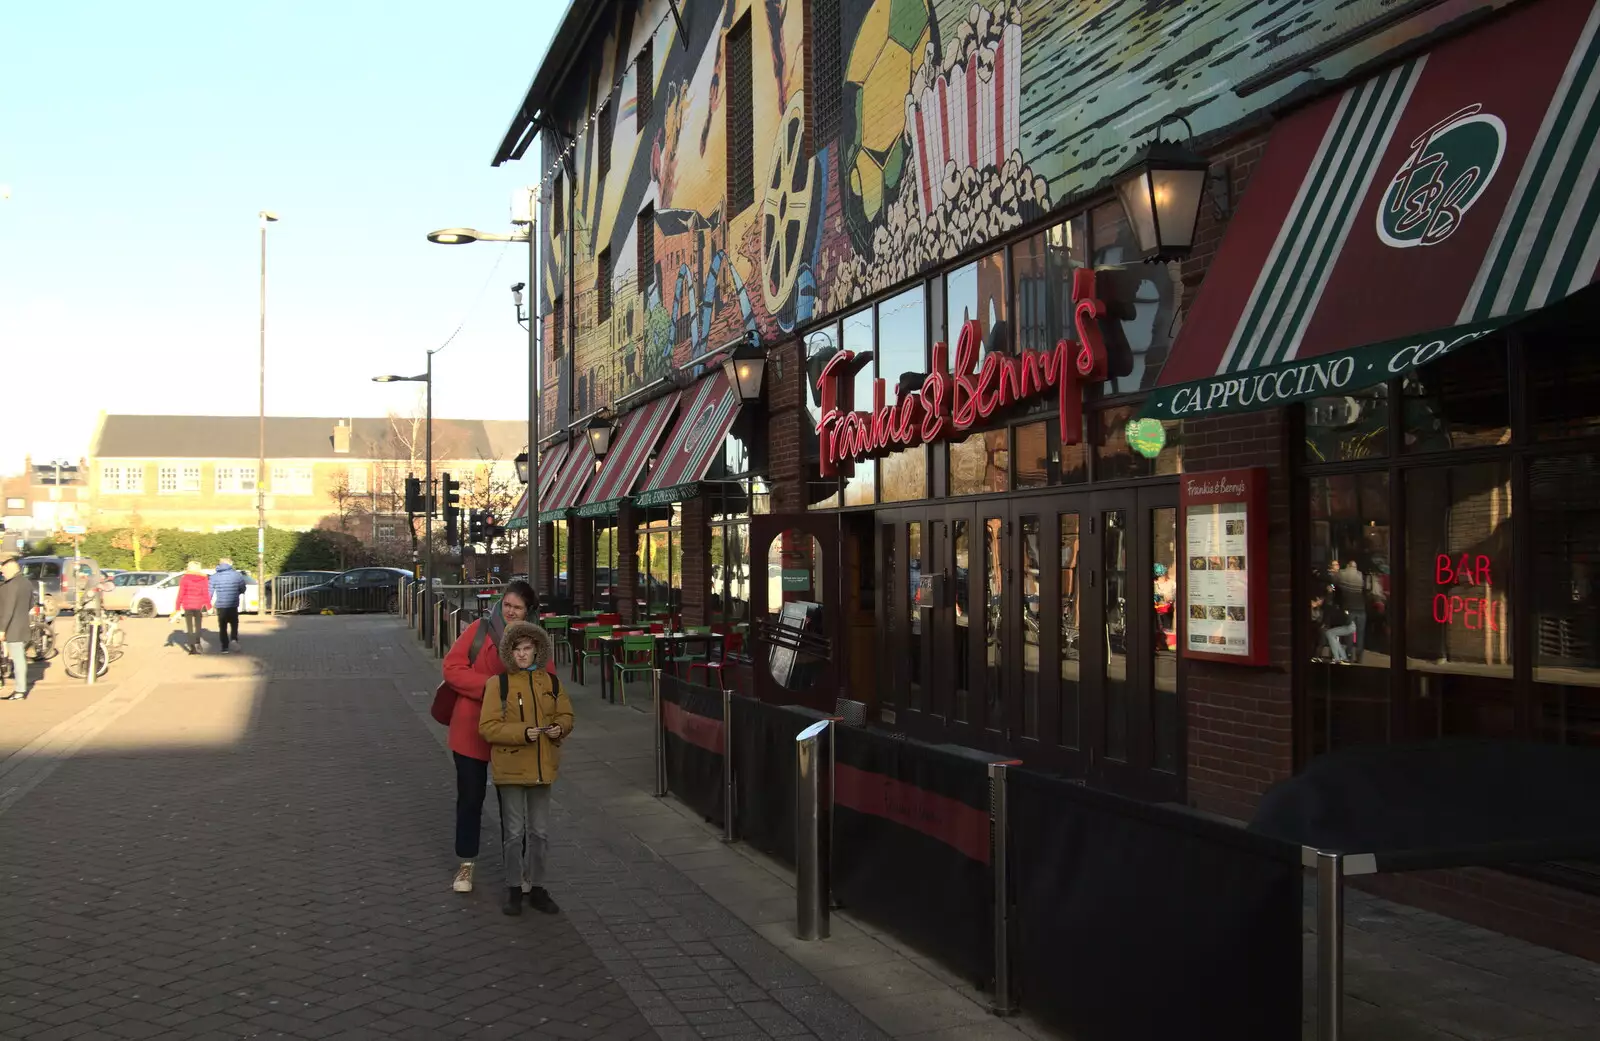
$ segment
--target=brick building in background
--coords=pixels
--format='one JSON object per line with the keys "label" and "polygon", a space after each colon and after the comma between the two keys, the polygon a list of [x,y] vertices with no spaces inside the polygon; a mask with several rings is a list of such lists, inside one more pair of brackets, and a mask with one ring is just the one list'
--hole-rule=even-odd
{"label": "brick building in background", "polygon": [[[1008,755],[1122,793],[1249,821],[1267,790],[1327,751],[1456,735],[1600,745],[1600,542],[1595,381],[1596,178],[1569,135],[1592,112],[1596,6],[1588,0],[1432,4],[1401,19],[1332,1],[1261,10],[1244,0],[1182,5],[876,0],[697,4],[680,24],[664,0],[572,4],[494,161],[522,160],[542,186],[543,467],[530,512],[544,528],[541,580],[558,603],[615,608],[626,620],[657,607],[733,631],[782,615],[831,639],[832,657],[778,670],[760,649],[736,677],[753,694],[830,708],[839,696],[866,702],[877,725]],[[1600,871],[1581,862],[1402,876],[1406,897],[1567,949],[1600,956]],[[1200,162],[1138,182],[1158,136]],[[1204,498],[1244,480],[1262,493],[1236,516]],[[746,400],[724,361],[763,359],[765,382]]]}

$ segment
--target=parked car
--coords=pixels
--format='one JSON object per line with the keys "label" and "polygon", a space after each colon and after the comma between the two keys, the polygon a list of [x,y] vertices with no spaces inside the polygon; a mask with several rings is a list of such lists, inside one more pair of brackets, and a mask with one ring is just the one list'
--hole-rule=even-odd
{"label": "parked car", "polygon": [[103,568],[102,570],[105,575],[113,577],[128,573],[128,569]]}
{"label": "parked car", "polygon": [[341,572],[332,570],[298,570],[278,573],[268,582],[266,592],[266,603],[270,610],[278,601],[308,587],[324,584],[337,577]]}
{"label": "parked car", "polygon": [[77,596],[87,597],[97,590],[104,591],[110,588],[104,573],[93,559],[84,557],[44,556],[31,556],[20,559],[22,570],[35,584],[40,603],[44,605],[48,615],[52,617],[61,611],[71,609]]}
{"label": "parked car", "polygon": [[[156,584],[139,589],[132,598],[131,613],[141,617],[170,616],[176,608],[179,582],[183,573],[172,573]],[[259,584],[253,576],[245,572],[246,588],[240,604],[241,613],[257,613],[259,609]],[[212,569],[206,569],[205,574],[212,575]]]}
{"label": "parked car", "polygon": [[406,569],[387,567],[368,567],[349,570],[326,582],[283,593],[277,610],[282,613],[319,613],[327,609],[337,613],[370,612],[392,612],[398,609],[399,580],[412,577]]}
{"label": "parked car", "polygon": [[155,585],[171,576],[174,572],[162,571],[124,571],[111,576],[111,588],[103,594],[103,606],[107,611],[126,612],[131,611],[134,599],[137,593],[144,589]]}

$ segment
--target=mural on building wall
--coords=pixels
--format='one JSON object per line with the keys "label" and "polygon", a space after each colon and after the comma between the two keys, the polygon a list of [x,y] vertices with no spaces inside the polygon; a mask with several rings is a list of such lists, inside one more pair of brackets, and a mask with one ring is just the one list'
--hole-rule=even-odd
{"label": "mural on building wall", "polygon": [[[805,4],[798,0],[730,0],[696,3],[682,39],[665,0],[617,3],[612,25],[569,79],[568,108],[556,118],[581,131],[557,177],[546,178],[546,369],[559,383],[546,397],[550,421],[584,415],[749,332],[768,343],[1085,196],[1126,165],[1163,121],[1182,115],[1199,135],[1232,125],[1303,86],[1308,74],[1292,74],[1240,95],[1236,85],[1390,11],[1396,0],[839,0],[840,130],[828,141],[807,135],[821,105],[807,95]],[[728,212],[727,128],[729,41],[748,16],[751,60],[754,202],[737,213]],[[1392,30],[1338,56],[1346,66],[1399,43]],[[652,59],[642,124],[638,56],[648,40]],[[638,271],[640,213],[653,212],[645,272]],[[577,334],[556,336],[550,302],[557,297]],[[609,314],[597,283],[602,252],[610,257]],[[1167,323],[1175,302],[1164,297],[1145,306]],[[567,146],[547,132],[544,153],[552,159]],[[609,92],[610,114],[590,120]],[[610,128],[609,150],[597,140],[601,127]],[[1119,251],[1093,259],[1116,265]]]}

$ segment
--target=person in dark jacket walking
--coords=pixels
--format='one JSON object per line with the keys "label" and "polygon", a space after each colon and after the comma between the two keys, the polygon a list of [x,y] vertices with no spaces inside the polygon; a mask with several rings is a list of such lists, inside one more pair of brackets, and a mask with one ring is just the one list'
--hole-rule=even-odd
{"label": "person in dark jacket walking", "polygon": [[232,642],[239,643],[239,622],[240,602],[247,585],[245,576],[235,569],[231,559],[225,557],[220,559],[209,585],[210,596],[216,611],[222,653],[230,653],[230,628]]}
{"label": "person in dark jacket walking", "polygon": [[200,561],[188,561],[186,572],[180,579],[176,608],[184,614],[188,635],[187,653],[196,654],[200,651],[203,614],[211,607],[209,582],[201,567]]}
{"label": "person in dark jacket walking", "polygon": [[30,616],[35,596],[34,584],[22,571],[16,555],[8,552],[0,556],[0,642],[4,643],[6,656],[11,660],[15,675],[15,692],[1,700],[26,700],[29,690],[26,647],[29,635]]}

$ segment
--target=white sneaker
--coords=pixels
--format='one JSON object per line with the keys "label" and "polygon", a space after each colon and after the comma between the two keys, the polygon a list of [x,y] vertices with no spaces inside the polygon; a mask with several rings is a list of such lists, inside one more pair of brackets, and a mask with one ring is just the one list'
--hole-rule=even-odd
{"label": "white sneaker", "polygon": [[461,864],[455,876],[452,888],[456,893],[470,893],[473,889],[473,863],[469,861]]}

